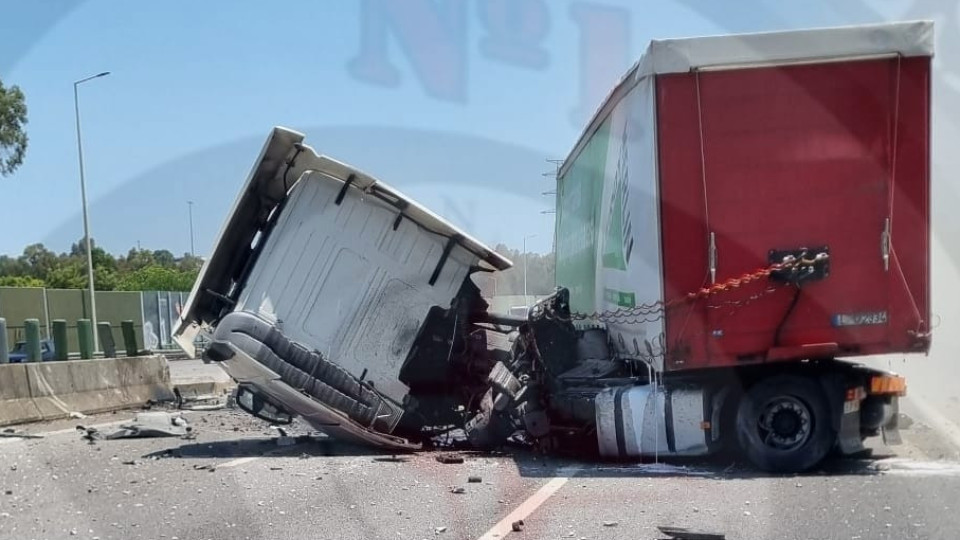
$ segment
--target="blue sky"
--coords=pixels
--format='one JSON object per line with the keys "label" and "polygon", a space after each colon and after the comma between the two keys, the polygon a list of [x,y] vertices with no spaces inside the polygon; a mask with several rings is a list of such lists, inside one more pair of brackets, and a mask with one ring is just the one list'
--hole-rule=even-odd
{"label": "blue sky", "polygon": [[[30,147],[24,166],[14,175],[0,180],[0,253],[19,254],[26,245],[40,240],[59,252],[82,235],[71,82],[108,69],[114,74],[81,86],[81,105],[92,236],[112,253],[123,253],[136,245],[182,253],[189,250],[186,200],[194,200],[197,252],[207,253],[263,139],[275,124],[302,130],[313,147],[377,175],[491,244],[502,242],[518,247],[524,234],[537,234],[527,245],[535,251],[550,251],[552,238],[552,198],[540,194],[552,188],[545,159],[564,157],[596,105],[652,38],[881,21],[905,16],[946,18],[956,34],[958,23],[956,2],[916,0],[783,1],[705,2],[690,0],[639,2],[607,0],[598,2],[478,0],[460,2],[425,0],[340,2],[289,1],[275,7],[262,2],[126,2],[117,0],[5,2],[0,7],[0,80],[22,87],[28,99]],[[403,34],[404,23],[418,32]]]}

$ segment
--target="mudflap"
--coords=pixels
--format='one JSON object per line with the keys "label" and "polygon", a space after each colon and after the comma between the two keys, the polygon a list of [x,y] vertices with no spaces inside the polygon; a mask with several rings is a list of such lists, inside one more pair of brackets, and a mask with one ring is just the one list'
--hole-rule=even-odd
{"label": "mudflap", "polygon": [[846,455],[856,454],[865,450],[863,445],[861,436],[859,400],[844,401],[843,409],[841,416],[838,437],[838,446],[841,454]]}
{"label": "mudflap", "polygon": [[899,430],[899,399],[895,397],[891,399],[892,413],[889,420],[881,427],[882,438],[885,445],[892,446],[903,444]]}

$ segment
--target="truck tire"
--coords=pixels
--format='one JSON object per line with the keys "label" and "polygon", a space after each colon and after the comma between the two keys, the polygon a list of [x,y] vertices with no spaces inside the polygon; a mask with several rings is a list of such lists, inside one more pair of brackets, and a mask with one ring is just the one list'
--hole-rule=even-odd
{"label": "truck tire", "polygon": [[809,378],[794,376],[776,376],[757,382],[742,398],[737,413],[737,436],[741,449],[752,463],[764,471],[779,473],[795,473],[807,470],[816,465],[826,456],[835,443],[836,436],[831,425],[826,398],[817,383]]}

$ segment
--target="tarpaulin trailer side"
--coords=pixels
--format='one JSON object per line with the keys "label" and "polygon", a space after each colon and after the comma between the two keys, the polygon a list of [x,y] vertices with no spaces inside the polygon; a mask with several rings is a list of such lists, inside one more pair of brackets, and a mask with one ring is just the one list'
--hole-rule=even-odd
{"label": "tarpaulin trailer side", "polygon": [[[882,25],[656,41],[604,102],[562,167],[558,179],[557,234],[557,284],[571,289],[571,308],[586,315],[606,311],[626,313],[607,322],[617,354],[646,360],[655,370],[683,370],[804,358],[926,351],[929,346],[929,102],[933,23],[909,22]],[[828,275],[796,285],[757,280],[749,274],[803,249],[829,255]],[[719,286],[745,275],[750,278],[726,290],[668,308],[667,304],[706,287]]]}

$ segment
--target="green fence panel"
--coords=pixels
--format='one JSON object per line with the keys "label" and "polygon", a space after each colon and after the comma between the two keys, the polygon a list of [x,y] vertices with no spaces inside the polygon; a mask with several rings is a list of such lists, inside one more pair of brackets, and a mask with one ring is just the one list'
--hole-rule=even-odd
{"label": "green fence panel", "polygon": [[[98,321],[132,321],[135,335],[139,343],[143,343],[143,318],[141,306],[141,293],[136,291],[100,291],[96,293],[97,315]],[[123,334],[119,325],[115,325],[111,328],[115,343],[123,343]]]}
{"label": "green fence panel", "polygon": [[48,315],[45,309],[44,296],[45,292],[44,288],[24,287],[0,287],[0,317],[7,319],[7,336],[9,344],[24,340],[24,329],[23,322],[27,319],[38,319],[42,336],[48,336],[47,327]]}
{"label": "green fence panel", "polygon": [[89,317],[87,308],[88,298],[85,291],[74,289],[47,289],[47,295],[48,311],[51,319],[62,319],[67,321],[68,331],[68,352],[73,353],[79,352],[79,345],[76,324],[77,320]]}

